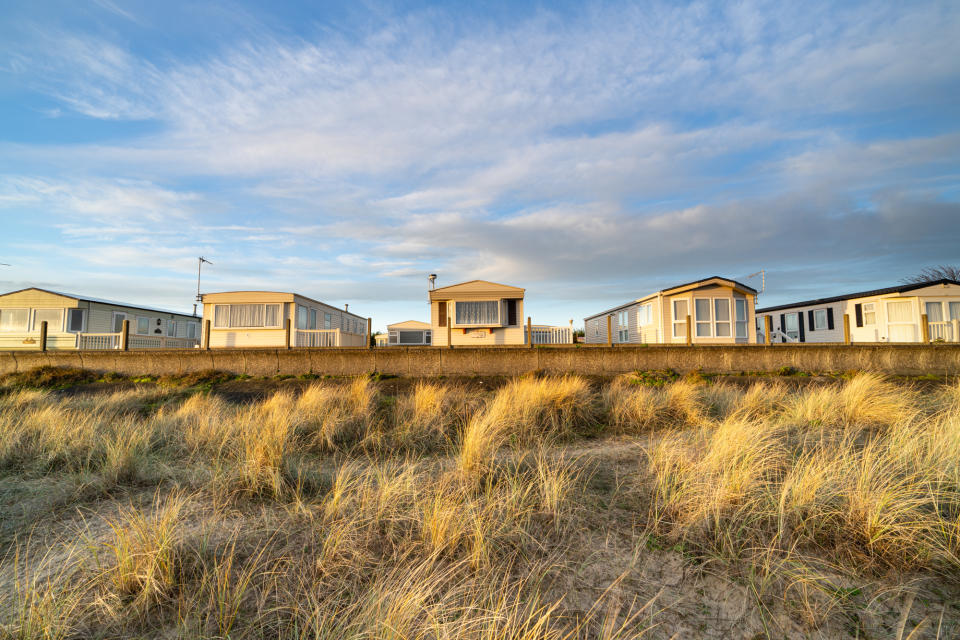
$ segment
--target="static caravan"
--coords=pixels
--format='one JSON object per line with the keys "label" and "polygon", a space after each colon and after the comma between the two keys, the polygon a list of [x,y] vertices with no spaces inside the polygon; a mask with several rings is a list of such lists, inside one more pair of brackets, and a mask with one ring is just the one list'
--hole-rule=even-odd
{"label": "static caravan", "polygon": [[[368,344],[368,319],[343,309],[291,292],[249,291],[235,291],[202,294],[204,326],[210,326],[210,348],[303,347],[362,347]],[[289,320],[289,336],[287,330]]]}
{"label": "static caravan", "polygon": [[384,346],[432,346],[432,328],[429,323],[413,320],[401,322],[388,325],[388,330]]}
{"label": "static caravan", "polygon": [[[946,279],[941,280],[903,285],[757,309],[758,329],[762,340],[765,329],[765,317],[770,317],[772,326],[771,341],[785,343],[843,342],[843,317],[849,316],[851,342],[922,342],[925,334],[928,341],[960,342],[960,282]],[[922,324],[926,315],[926,332]]]}
{"label": "static caravan", "polygon": [[124,320],[129,320],[127,343],[130,349],[157,348],[191,348],[199,345],[200,331],[200,318],[187,314],[145,307],[132,304],[37,288],[28,288],[0,295],[0,350],[38,349],[42,323],[47,322],[47,350],[76,349],[117,349],[121,347],[121,338]]}
{"label": "static caravan", "polygon": [[521,345],[525,343],[525,328],[523,324],[524,289],[482,280],[475,280],[429,290],[431,317],[432,345],[437,346],[448,346],[448,332],[452,345],[474,346],[493,345]]}
{"label": "static caravan", "polygon": [[686,344],[688,317],[691,324],[691,341],[695,344],[741,344],[756,343],[757,338],[753,330],[756,289],[730,279],[715,276],[661,290],[585,318],[585,343],[607,344],[608,321],[612,329],[611,342],[615,344]]}

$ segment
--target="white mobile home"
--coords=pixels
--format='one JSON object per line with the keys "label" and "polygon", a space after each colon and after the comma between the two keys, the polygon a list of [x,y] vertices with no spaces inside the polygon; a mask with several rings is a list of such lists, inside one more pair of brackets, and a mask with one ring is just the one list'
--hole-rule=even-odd
{"label": "white mobile home", "polygon": [[687,339],[687,324],[689,318],[691,342],[695,344],[744,344],[756,342],[753,319],[756,290],[735,280],[715,276],[661,290],[585,318],[585,343],[602,344],[608,342],[607,332],[608,322],[612,329],[611,344],[684,344]]}
{"label": "white mobile home", "polygon": [[772,326],[771,341],[805,343],[840,342],[844,341],[843,316],[849,316],[851,342],[921,342],[925,333],[922,321],[925,315],[927,341],[960,342],[960,282],[946,279],[922,283],[907,284],[886,288],[757,309],[758,330],[762,341],[766,317],[770,317]]}
{"label": "white mobile home", "polygon": [[47,321],[47,348],[52,350],[71,349],[120,349],[123,320],[129,320],[127,341],[129,348],[192,348],[200,342],[200,318],[186,314],[140,306],[132,304],[49,290],[33,287],[0,295],[0,349],[38,349],[42,322]]}
{"label": "white mobile home", "polygon": [[[368,320],[349,311],[290,292],[249,291],[206,293],[202,296],[204,321],[209,321],[210,332],[209,347],[214,348],[249,347],[362,347],[368,344]],[[289,336],[287,330],[289,320]]]}

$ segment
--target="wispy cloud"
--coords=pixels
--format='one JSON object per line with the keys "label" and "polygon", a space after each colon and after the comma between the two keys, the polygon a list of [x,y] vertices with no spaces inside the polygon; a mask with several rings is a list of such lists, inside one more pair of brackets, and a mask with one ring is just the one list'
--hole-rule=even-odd
{"label": "wispy cloud", "polygon": [[[790,4],[746,1],[738,3],[591,4],[575,10],[538,10],[501,22],[466,11],[387,12],[350,28],[278,28],[251,22],[243,33],[198,54],[169,49],[148,55],[112,30],[35,29],[34,45],[21,42],[2,67],[68,114],[108,123],[151,122],[146,131],[79,144],[56,141],[0,146],[0,154],[26,167],[0,159],[0,206],[9,211],[45,210],[65,240],[88,247],[107,236],[128,259],[151,243],[177,250],[167,258],[175,270],[189,271],[186,256],[216,246],[226,280],[295,288],[318,272],[333,290],[352,279],[395,299],[419,295],[420,273],[438,270],[452,277],[522,278],[560,289],[595,283],[598,291],[644,286],[701,271],[793,269],[808,263],[873,259],[878,246],[904,264],[949,257],[958,232],[946,230],[957,211],[960,146],[955,100],[960,84],[960,11],[951,3]],[[148,22],[109,0],[98,1],[103,10],[145,30]]]}

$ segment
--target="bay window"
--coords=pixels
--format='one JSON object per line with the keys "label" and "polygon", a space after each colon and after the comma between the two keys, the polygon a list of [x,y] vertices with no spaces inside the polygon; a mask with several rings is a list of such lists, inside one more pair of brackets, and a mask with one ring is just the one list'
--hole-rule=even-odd
{"label": "bay window", "polygon": [[491,301],[459,301],[455,302],[455,317],[457,325],[473,325],[488,326],[500,324],[500,302],[496,300]]}
{"label": "bay window", "polygon": [[276,328],[281,326],[281,304],[225,304],[223,305],[215,305],[214,314],[214,326],[218,328],[258,328],[269,327]]}

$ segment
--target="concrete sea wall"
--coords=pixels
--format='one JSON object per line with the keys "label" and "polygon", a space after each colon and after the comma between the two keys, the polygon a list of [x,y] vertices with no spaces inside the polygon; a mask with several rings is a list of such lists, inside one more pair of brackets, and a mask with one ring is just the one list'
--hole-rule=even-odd
{"label": "concrete sea wall", "polygon": [[511,375],[534,371],[552,373],[615,374],[637,370],[670,369],[683,373],[698,369],[708,373],[735,373],[745,371],[773,371],[790,366],[802,371],[832,371],[869,370],[898,375],[960,375],[960,344],[900,344],[840,345],[808,344],[804,345],[667,346],[582,346],[455,348],[425,347],[282,349],[94,351],[64,351],[60,352],[0,351],[0,374],[26,371],[41,366],[73,367],[131,375],[178,375],[212,369],[254,376],[293,374],[361,375],[375,371],[402,376]]}

